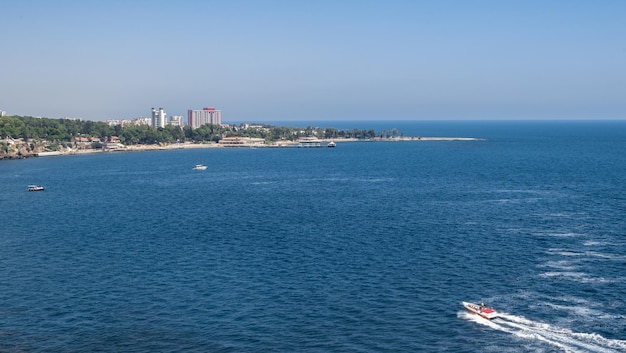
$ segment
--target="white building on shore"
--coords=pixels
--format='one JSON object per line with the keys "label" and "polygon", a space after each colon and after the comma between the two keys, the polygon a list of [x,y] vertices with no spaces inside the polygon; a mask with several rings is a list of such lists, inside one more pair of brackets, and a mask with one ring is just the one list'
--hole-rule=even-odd
{"label": "white building on shore", "polygon": [[161,128],[165,127],[166,117],[166,112],[162,109],[164,108],[159,108],[159,111],[154,108],[152,108],[152,126],[155,127],[161,127]]}
{"label": "white building on shore", "polygon": [[212,107],[208,107],[201,110],[188,110],[188,125],[195,129],[203,125],[208,124],[221,125],[222,122],[221,111],[216,109]]}
{"label": "white building on shore", "polygon": [[169,125],[177,126],[182,128],[184,123],[183,122],[183,116],[171,116],[170,118]]}

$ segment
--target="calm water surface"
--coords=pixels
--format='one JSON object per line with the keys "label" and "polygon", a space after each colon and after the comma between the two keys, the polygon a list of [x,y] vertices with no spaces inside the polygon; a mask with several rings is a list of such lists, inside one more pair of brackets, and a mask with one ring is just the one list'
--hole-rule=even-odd
{"label": "calm water surface", "polygon": [[[483,137],[484,141],[340,143],[336,149],[206,149],[36,158],[0,162],[0,352],[389,352],[446,351],[467,352],[626,352],[626,217],[626,122],[460,122],[328,123],[338,128],[397,129],[406,135]],[[484,301],[504,314],[490,322],[462,312],[460,301]],[[26,185],[34,183],[46,186],[45,192],[26,192]],[[191,170],[196,162],[210,166],[206,171]]]}

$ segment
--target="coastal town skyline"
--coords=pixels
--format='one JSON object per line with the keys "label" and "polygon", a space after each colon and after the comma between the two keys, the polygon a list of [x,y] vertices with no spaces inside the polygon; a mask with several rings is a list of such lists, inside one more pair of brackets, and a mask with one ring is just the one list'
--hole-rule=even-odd
{"label": "coastal town skyline", "polygon": [[228,121],[403,120],[524,119],[626,119],[626,46],[624,42],[626,2],[565,1],[509,3],[481,0],[474,2],[370,1],[295,3],[277,1],[183,2],[114,1],[103,3],[33,0],[3,4],[3,62],[0,71],[0,109],[8,115],[40,116],[51,118],[73,118],[100,121],[147,116],[146,107],[166,107],[171,115],[184,116],[190,107],[204,107],[208,102],[224,111]]}

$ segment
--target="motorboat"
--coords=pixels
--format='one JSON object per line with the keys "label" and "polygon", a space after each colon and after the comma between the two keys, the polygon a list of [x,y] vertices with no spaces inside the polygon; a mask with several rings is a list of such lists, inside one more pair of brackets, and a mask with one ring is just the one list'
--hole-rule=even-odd
{"label": "motorboat", "polygon": [[472,303],[468,302],[462,302],[462,304],[466,309],[469,312],[490,320],[498,317],[498,313],[491,307],[486,307],[483,303],[479,304]]}
{"label": "motorboat", "polygon": [[193,169],[194,170],[206,170],[207,168],[208,167],[201,164],[196,164]]}
{"label": "motorboat", "polygon": [[45,188],[43,186],[33,185],[28,185],[27,191],[44,191]]}
{"label": "motorboat", "polygon": [[336,143],[332,141],[330,141],[327,145],[327,147],[333,148],[336,147]]}

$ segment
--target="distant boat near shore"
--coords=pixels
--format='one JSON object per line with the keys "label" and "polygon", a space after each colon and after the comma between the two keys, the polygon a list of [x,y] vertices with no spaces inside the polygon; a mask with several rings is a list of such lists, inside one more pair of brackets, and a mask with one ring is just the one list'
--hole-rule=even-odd
{"label": "distant boat near shore", "polygon": [[27,191],[43,191],[46,189],[42,186],[36,185],[28,185]]}

